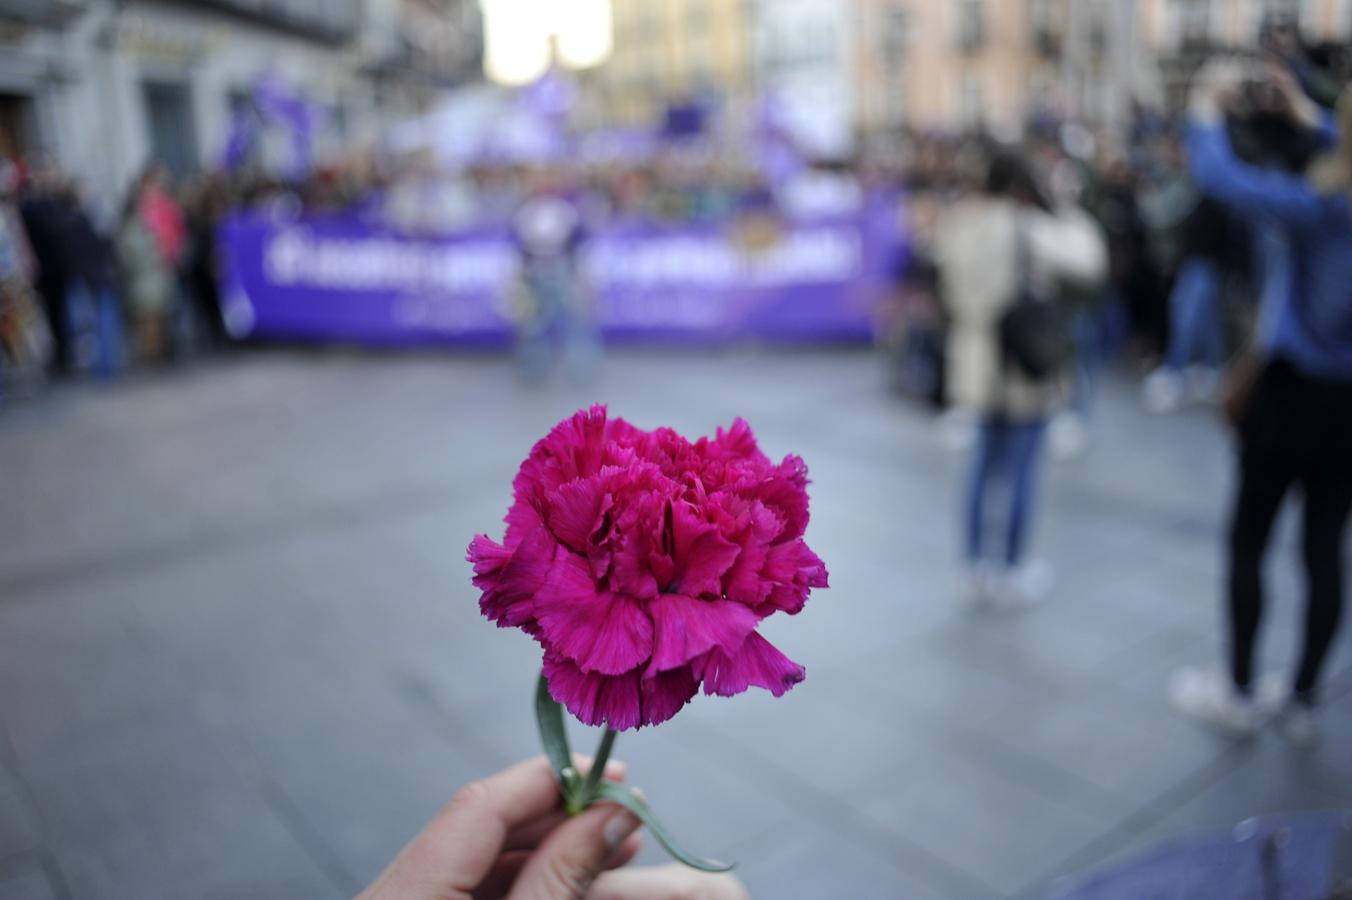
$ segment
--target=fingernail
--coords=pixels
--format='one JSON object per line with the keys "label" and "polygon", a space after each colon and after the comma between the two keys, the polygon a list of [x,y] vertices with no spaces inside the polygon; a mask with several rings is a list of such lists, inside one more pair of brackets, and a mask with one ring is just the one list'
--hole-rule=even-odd
{"label": "fingernail", "polygon": [[620,810],[610,816],[603,825],[602,834],[603,840],[609,849],[614,849],[638,829],[641,823],[635,816],[625,810]]}

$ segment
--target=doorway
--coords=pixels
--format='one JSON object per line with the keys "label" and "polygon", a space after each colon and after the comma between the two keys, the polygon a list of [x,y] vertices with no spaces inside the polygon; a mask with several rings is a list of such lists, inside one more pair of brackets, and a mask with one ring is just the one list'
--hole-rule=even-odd
{"label": "doorway", "polygon": [[151,157],[163,163],[177,179],[196,173],[199,167],[196,137],[193,122],[191,97],[186,84],[162,81],[147,81],[142,84]]}
{"label": "doorway", "polygon": [[25,156],[33,151],[32,104],[30,97],[19,94],[0,93],[0,159],[11,159]]}

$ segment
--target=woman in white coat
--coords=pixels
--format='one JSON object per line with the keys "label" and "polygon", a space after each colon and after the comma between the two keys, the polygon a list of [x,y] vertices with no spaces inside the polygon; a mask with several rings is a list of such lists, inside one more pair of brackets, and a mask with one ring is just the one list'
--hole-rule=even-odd
{"label": "woman in white coat", "polygon": [[[1084,211],[1072,205],[1054,207],[1043,200],[1031,172],[1021,158],[1008,152],[993,159],[983,191],[958,201],[944,216],[936,236],[935,255],[940,274],[941,293],[951,318],[947,350],[948,400],[980,422],[974,458],[964,495],[964,553],[972,589],[978,599],[1035,599],[1050,588],[1050,569],[1043,563],[1028,563],[1025,551],[1035,495],[1037,463],[1047,420],[1065,398],[1065,379],[1059,374],[1035,380],[1018,369],[1002,350],[1000,321],[1028,285],[1037,288],[1032,293],[1046,298],[1064,283],[1092,283],[1103,278],[1107,262],[1105,245],[1098,227]],[[1009,487],[1009,501],[999,544],[991,547],[985,535],[988,495],[1001,474]]]}

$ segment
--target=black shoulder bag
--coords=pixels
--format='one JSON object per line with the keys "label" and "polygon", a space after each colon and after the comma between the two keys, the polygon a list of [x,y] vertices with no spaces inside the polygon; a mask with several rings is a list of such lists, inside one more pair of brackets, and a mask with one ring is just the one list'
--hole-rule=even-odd
{"label": "black shoulder bag", "polygon": [[999,337],[1002,354],[1005,360],[1033,380],[1045,380],[1052,377],[1071,362],[1075,354],[1074,340],[1064,312],[1054,301],[1038,294],[1032,283],[1030,254],[1023,224],[1016,222],[1016,254],[1017,286],[1013,304],[1004,312],[999,322]]}

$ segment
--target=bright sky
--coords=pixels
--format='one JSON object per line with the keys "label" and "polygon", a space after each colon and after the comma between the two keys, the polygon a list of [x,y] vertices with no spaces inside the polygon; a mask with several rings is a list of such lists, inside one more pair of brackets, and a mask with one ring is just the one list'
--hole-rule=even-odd
{"label": "bright sky", "polygon": [[570,68],[585,68],[600,64],[610,55],[612,47],[612,16],[610,0],[480,0],[485,22],[485,71],[493,81],[508,84],[523,84],[535,80],[547,70],[550,62],[550,38],[556,38],[560,63]]}

